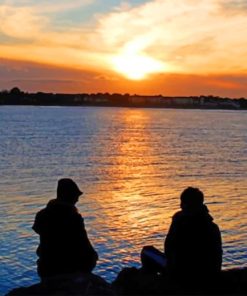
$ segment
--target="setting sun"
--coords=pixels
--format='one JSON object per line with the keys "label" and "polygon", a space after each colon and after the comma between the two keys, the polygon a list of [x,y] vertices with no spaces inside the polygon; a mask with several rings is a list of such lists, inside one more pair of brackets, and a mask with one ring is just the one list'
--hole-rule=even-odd
{"label": "setting sun", "polygon": [[164,64],[155,59],[142,54],[133,53],[135,54],[125,53],[122,54],[117,56],[112,59],[114,70],[123,75],[129,79],[134,80],[139,80],[143,79],[149,74],[153,73],[157,73],[165,69],[164,68]]}
{"label": "setting sun", "polygon": [[90,0],[55,0],[51,1],[43,0],[1,0],[0,5],[0,89],[11,89],[16,86],[25,91],[34,92],[38,91],[72,93],[123,93],[149,95],[155,94],[193,96],[210,94],[225,97],[246,97],[247,93],[247,36],[246,0],[208,0],[198,1],[186,0],[173,1],[161,0],[135,0],[131,1],[115,0],[104,1]]}

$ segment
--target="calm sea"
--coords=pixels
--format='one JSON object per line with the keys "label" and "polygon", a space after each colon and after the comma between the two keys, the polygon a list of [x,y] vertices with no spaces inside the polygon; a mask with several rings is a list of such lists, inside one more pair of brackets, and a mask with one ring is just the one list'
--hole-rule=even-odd
{"label": "calm sea", "polygon": [[78,203],[79,210],[84,217],[88,234],[100,257],[95,273],[111,282],[123,267],[140,266],[139,253],[144,245],[151,244],[162,250],[164,239],[171,221],[171,217],[179,207],[179,196],[182,190],[190,185],[200,188],[205,193],[206,204],[222,232],[224,251],[223,268],[244,267],[247,263],[247,111],[151,109],[79,107],[20,107],[0,106],[0,227],[0,294],[4,294],[13,287],[29,285],[38,282],[36,271],[36,250],[38,243],[38,237],[31,229],[36,212],[45,206],[48,200],[54,198],[57,180],[62,177],[72,177],[85,193]]}

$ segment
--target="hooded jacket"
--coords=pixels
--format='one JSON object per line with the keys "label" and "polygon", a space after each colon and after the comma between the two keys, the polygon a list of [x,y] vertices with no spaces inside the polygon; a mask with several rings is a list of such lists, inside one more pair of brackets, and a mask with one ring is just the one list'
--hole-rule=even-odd
{"label": "hooded jacket", "polygon": [[166,238],[164,247],[165,249],[165,254],[167,258],[167,266],[170,273],[181,279],[182,278],[186,279],[190,278],[194,280],[213,276],[221,270],[222,258],[222,246],[220,230],[213,220],[206,206],[204,205],[198,209],[183,210],[178,212],[173,216],[171,225]]}
{"label": "hooded jacket", "polygon": [[75,272],[79,271],[84,272],[90,272],[95,266],[98,259],[97,253],[94,249],[89,240],[85,228],[83,219],[77,210],[75,206],[55,199],[50,201],[44,209],[37,213],[33,227],[33,230],[40,235],[40,243],[37,250],[37,254],[39,258],[38,262],[38,274],[43,277],[59,274]]}

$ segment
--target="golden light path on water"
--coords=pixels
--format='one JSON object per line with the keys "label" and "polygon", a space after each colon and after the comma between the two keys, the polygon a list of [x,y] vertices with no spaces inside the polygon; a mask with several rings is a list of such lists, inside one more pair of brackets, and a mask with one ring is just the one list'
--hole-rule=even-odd
{"label": "golden light path on water", "polygon": [[222,232],[224,252],[223,268],[246,266],[247,240],[247,205],[246,201],[247,187],[246,181],[247,175],[247,113],[239,111],[203,110],[132,109],[124,108],[102,108],[2,107],[0,111],[0,169],[1,231],[1,259],[3,266],[0,270],[0,284],[6,292],[10,287],[37,282],[35,253],[38,243],[38,237],[33,232],[31,228],[36,211],[44,207],[48,200],[55,197],[56,181],[62,177],[71,177],[77,182],[84,193],[78,204],[79,210],[85,219],[85,223],[88,234],[99,254],[100,258],[95,272],[110,281],[114,279],[122,267],[140,266],[140,250],[145,245],[153,245],[162,250],[164,239],[170,225],[172,216],[179,208],[179,196],[182,190],[189,186],[199,187],[205,194],[205,200],[211,213]]}
{"label": "golden light path on water", "polygon": [[[102,216],[102,224],[108,228],[108,233],[116,244],[121,244],[124,239],[127,243],[135,245],[137,255],[142,246],[145,236],[150,231],[149,227],[152,225],[152,232],[156,232],[162,234],[164,231],[164,223],[160,221],[166,221],[166,218],[170,217],[175,208],[172,208],[165,212],[161,210],[169,201],[169,197],[162,205],[158,199],[162,192],[162,185],[151,161],[158,161],[158,155],[155,156],[153,144],[149,134],[145,130],[149,123],[148,119],[142,111],[136,110],[128,110],[121,119],[124,125],[121,131],[115,136],[113,147],[105,147],[108,151],[109,155],[107,159],[98,159],[99,163],[103,162],[102,164],[103,168],[106,160],[109,163],[103,171],[98,173],[104,175],[112,181],[111,184],[100,183],[96,188],[96,192],[101,193],[96,197],[101,206],[100,211],[104,213]],[[130,259],[129,251],[124,249],[120,250],[125,253],[126,260]]]}

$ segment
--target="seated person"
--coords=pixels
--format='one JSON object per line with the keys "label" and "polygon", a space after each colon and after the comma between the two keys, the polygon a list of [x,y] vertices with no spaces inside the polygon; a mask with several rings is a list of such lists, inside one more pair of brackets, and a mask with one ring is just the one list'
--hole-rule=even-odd
{"label": "seated person", "polygon": [[213,220],[206,206],[203,202],[204,198],[203,193],[197,188],[188,187],[181,193],[181,211],[179,211],[173,216],[171,225],[165,240],[164,249],[164,254],[152,246],[145,246],[142,250],[141,254],[142,268],[145,272],[157,273],[157,272],[169,275],[173,280],[188,283],[191,281],[200,283],[201,280],[212,279],[220,272],[222,261],[222,247],[220,230]]}
{"label": "seated person", "polygon": [[171,225],[165,240],[164,248],[167,261],[167,270],[174,278],[187,283],[204,281],[208,279],[212,279],[221,271],[222,257],[222,244],[220,231],[218,227],[213,221],[213,219],[204,203],[204,196],[202,192],[196,188],[189,187],[181,193],[181,211],[179,211],[173,216]]}
{"label": "seated person", "polygon": [[98,258],[97,252],[95,251],[88,238],[83,219],[80,214],[79,214],[75,205],[79,197],[82,193],[74,181],[70,179],[62,179],[58,181],[57,194],[57,198],[49,201],[46,207],[37,213],[33,227],[34,231],[40,235],[40,243],[37,250],[37,254],[39,258],[37,262],[38,268],[38,273],[41,279],[51,276],[77,272],[91,272],[96,265]]}

